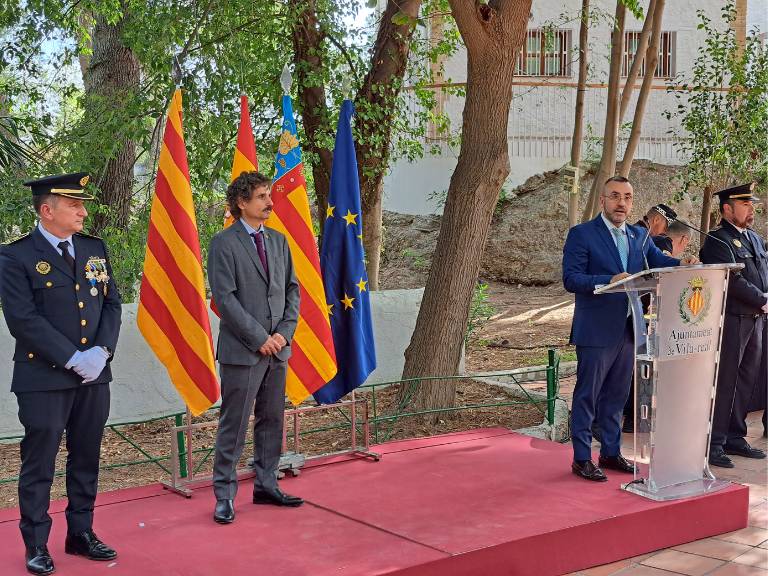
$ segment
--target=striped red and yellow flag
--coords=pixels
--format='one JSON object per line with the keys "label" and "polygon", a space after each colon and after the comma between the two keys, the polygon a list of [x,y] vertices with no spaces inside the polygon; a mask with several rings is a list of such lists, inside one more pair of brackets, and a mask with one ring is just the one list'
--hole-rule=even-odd
{"label": "striped red and yellow flag", "polygon": [[[238,132],[236,147],[233,160],[230,182],[240,175],[243,171],[258,171],[258,160],[252,128],[250,119],[247,96],[241,94],[240,101],[241,107],[240,122]],[[224,226],[222,227],[226,228],[234,222],[234,219],[225,207]]]}
{"label": "striped red and yellow flag", "polygon": [[[247,95],[241,95],[240,99],[241,105],[241,109],[240,120],[235,151],[234,155],[230,182],[232,181],[244,171],[258,171],[258,161],[254,138],[250,120]],[[225,202],[224,213],[223,228],[225,229],[231,225],[235,220],[230,213],[228,208]],[[220,316],[213,297],[211,297],[210,304],[211,310],[218,316]]]}
{"label": "striped red and yellow flag", "polygon": [[336,359],[319,262],[317,245],[314,237],[301,155],[290,97],[285,95],[282,100],[284,119],[276,162],[276,169],[272,189],[273,211],[265,225],[284,234],[288,241],[300,290],[301,299],[299,320],[291,346],[292,355],[289,361],[286,383],[286,393],[292,404],[297,405],[333,378],[337,371]]}
{"label": "striped red and yellow flag", "polygon": [[177,89],[170,103],[159,161],[155,193],[152,203],[137,320],[139,328],[150,347],[166,368],[171,380],[194,416],[208,409],[219,397],[210,325],[206,307],[204,280],[198,232],[193,202],[182,124],[182,92]]}

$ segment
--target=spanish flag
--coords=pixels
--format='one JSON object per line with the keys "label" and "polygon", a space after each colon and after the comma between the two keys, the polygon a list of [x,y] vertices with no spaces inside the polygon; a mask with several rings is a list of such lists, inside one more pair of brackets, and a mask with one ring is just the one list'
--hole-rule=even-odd
{"label": "spanish flag", "polygon": [[199,415],[216,402],[219,396],[219,387],[216,375],[210,325],[206,307],[204,277],[182,125],[182,92],[177,88],[169,106],[150,217],[137,321],[140,330],[151,349],[165,366],[171,380],[193,415]]}
{"label": "spanish flag", "polygon": [[284,94],[282,103],[284,119],[275,165],[276,170],[272,187],[273,211],[265,225],[285,234],[289,244],[301,295],[299,320],[291,345],[292,355],[288,363],[288,372],[286,382],[286,393],[292,404],[297,405],[333,378],[337,371],[336,359],[324,288],[320,271],[319,256],[312,225],[301,154],[290,96]]}

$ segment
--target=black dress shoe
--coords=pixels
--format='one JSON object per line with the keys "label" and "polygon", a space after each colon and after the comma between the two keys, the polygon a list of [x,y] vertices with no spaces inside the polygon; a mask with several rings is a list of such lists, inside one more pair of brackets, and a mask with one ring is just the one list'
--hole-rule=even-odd
{"label": "black dress shoe", "polygon": [[260,489],[254,489],[253,496],[253,504],[272,504],[282,506],[296,507],[300,506],[305,502],[300,497],[289,495],[283,492],[278,488],[268,490]]}
{"label": "black dress shoe", "polygon": [[725,454],[734,455],[755,459],[766,459],[766,453],[762,450],[751,447],[748,443],[744,442],[744,444],[736,446],[726,444],[724,447]]}
{"label": "black dress shoe", "polygon": [[90,529],[78,534],[68,534],[65,541],[65,553],[84,556],[90,560],[105,561],[114,560],[117,556],[117,552],[98,539],[95,533]]}
{"label": "black dress shoe", "polygon": [[607,481],[606,475],[597,467],[593,464],[591,460],[585,461],[573,461],[572,468],[573,473],[587,480],[601,482]]}
{"label": "black dress shoe", "polygon": [[235,513],[232,499],[222,499],[221,500],[217,500],[213,517],[214,521],[221,524],[228,524],[233,522],[235,517]]}
{"label": "black dress shoe", "polygon": [[633,463],[627,460],[620,454],[616,456],[599,456],[598,465],[602,468],[615,470],[627,473],[635,473],[635,467]]}
{"label": "black dress shoe", "polygon": [[40,546],[31,546],[27,547],[25,556],[26,562],[26,568],[29,573],[36,575],[47,575],[55,572],[55,567],[46,545]]}
{"label": "black dress shoe", "polygon": [[711,447],[708,460],[709,464],[715,466],[725,468],[734,468],[735,466],[732,461],[725,453],[722,447]]}

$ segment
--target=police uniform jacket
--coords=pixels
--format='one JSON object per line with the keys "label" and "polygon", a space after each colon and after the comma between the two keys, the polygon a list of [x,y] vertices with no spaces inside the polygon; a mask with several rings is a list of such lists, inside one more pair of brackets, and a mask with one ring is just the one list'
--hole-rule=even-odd
{"label": "police uniform jacket", "polygon": [[[17,392],[60,390],[82,386],[82,377],[65,366],[77,349],[83,351],[94,346],[103,346],[113,353],[116,347],[121,321],[121,304],[119,294],[112,279],[112,271],[104,242],[99,238],[78,233],[71,236],[75,252],[75,269],[74,274],[62,256],[45,238],[36,227],[33,232],[0,248],[0,298],[7,325],[16,342],[11,390]],[[95,295],[91,293],[92,283],[86,276],[86,264],[90,261],[104,260],[108,282],[97,281]],[[99,377],[89,384],[106,383],[112,380],[110,366],[108,362]]]}
{"label": "police uniform jacket", "polygon": [[734,262],[744,264],[744,269],[730,275],[726,307],[727,314],[755,316],[762,313],[761,307],[767,302],[764,294],[768,291],[768,257],[765,240],[749,228],[743,234],[729,222],[722,220],[719,228],[712,230],[710,234],[725,242],[728,246],[711,238],[706,239],[700,250],[700,260],[705,264]]}

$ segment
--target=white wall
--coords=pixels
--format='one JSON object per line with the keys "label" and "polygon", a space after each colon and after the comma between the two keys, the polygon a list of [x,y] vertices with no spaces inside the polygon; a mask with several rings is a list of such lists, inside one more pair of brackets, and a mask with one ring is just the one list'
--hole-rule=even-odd
{"label": "white wall", "polygon": [[[111,386],[111,402],[110,423],[138,421],[184,411],[184,405],[168,378],[167,373],[146,344],[136,324],[136,304],[123,304],[122,325],[118,347],[112,366],[114,380]],[[412,335],[424,289],[371,292],[371,303],[378,367],[368,378],[368,383],[394,381],[400,378],[404,363],[404,352]],[[4,317],[0,317],[0,438],[21,434],[23,430],[18,422],[16,397],[10,391],[13,364],[12,359],[15,341],[8,331]],[[218,332],[218,317],[209,312],[215,343]]]}

